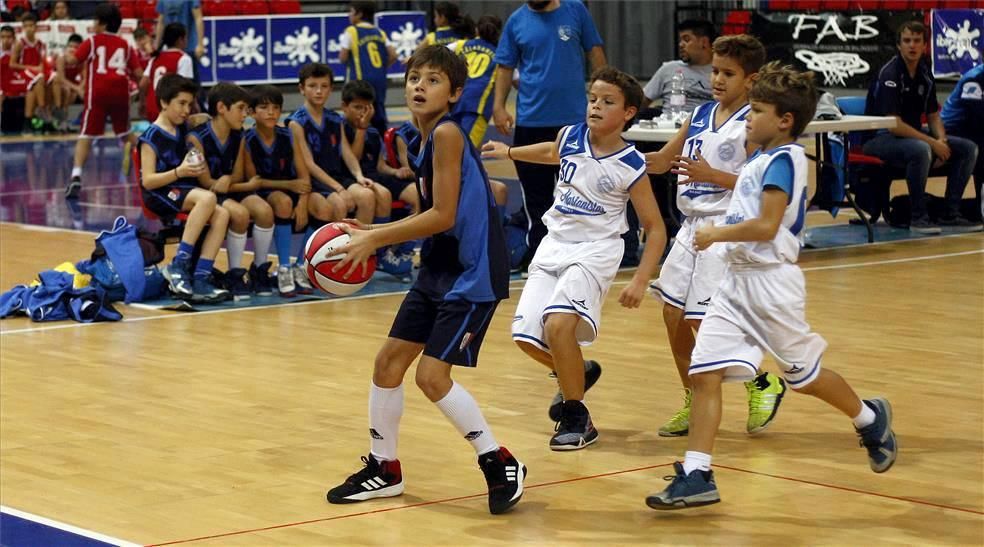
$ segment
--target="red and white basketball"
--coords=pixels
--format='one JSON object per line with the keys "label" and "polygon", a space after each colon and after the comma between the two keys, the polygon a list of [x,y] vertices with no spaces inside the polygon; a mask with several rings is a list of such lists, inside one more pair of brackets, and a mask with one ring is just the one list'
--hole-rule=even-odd
{"label": "red and white basketball", "polygon": [[307,265],[307,274],[312,284],[325,292],[337,296],[345,296],[353,294],[364,287],[371,278],[376,268],[376,256],[371,256],[367,262],[365,269],[357,267],[346,280],[344,276],[349,270],[335,272],[331,270],[344,258],[344,254],[337,254],[336,250],[347,244],[351,237],[338,227],[339,223],[332,223],[321,227],[312,234],[306,245],[304,254]]}

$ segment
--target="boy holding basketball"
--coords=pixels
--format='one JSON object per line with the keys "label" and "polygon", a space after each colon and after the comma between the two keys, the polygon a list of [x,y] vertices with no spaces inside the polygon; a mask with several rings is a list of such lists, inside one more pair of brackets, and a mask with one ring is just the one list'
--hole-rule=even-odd
{"label": "boy holding basketball", "polygon": [[346,256],[333,271],[351,273],[364,265],[379,247],[424,237],[419,276],[400,307],[387,339],[377,355],[369,397],[370,454],[362,459],[366,466],[326,494],[330,503],[349,503],[403,494],[404,486],[396,448],[404,397],[403,382],[406,372],[420,354],[415,383],[474,448],[487,483],[489,511],[498,515],[516,504],[522,496],[526,467],[497,443],[474,397],[451,378],[452,366],[474,367],[490,321],[499,301],[508,297],[508,258],[502,229],[486,174],[478,156],[460,127],[448,116],[452,105],[459,99],[468,73],[464,61],[443,46],[424,46],[407,62],[405,93],[410,110],[421,133],[418,150],[413,150],[422,212],[403,220],[381,226],[343,227],[352,240],[337,252]]}
{"label": "boy holding basketball", "polygon": [[877,473],[886,472],[896,460],[897,446],[892,427],[892,408],[884,398],[861,400],[841,375],[820,366],[827,344],[805,321],[805,282],[797,261],[807,202],[807,158],[802,146],[795,142],[813,117],[818,99],[812,76],[772,62],[764,67],[750,92],[751,108],[746,124],[748,140],[762,147],[739,172],[736,189],[721,224],[699,226],[694,237],[695,248],[705,250],[717,243],[724,248],[729,266],[698,334],[689,371],[694,391],[688,445],[683,462],[674,463],[675,474],[668,488],[645,499],[653,509],[678,509],[720,502],[711,466],[711,454],[721,417],[721,384],[725,381],[743,381],[757,376],[765,350],[773,355],[791,389],[821,399],[851,418],[862,444],[867,450],[871,469]]}

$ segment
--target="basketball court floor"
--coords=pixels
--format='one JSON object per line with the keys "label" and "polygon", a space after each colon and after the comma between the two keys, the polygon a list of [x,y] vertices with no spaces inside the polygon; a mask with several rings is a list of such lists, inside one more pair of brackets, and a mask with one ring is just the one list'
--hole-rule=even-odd
{"label": "basketball court floor", "polygon": [[[401,497],[344,506],[328,505],[323,494],[361,466],[359,458],[368,452],[366,405],[374,353],[384,339],[402,295],[361,293],[357,297],[185,313],[120,306],[122,323],[31,323],[22,317],[0,321],[0,503],[5,517],[16,514],[110,544],[189,545],[832,544],[981,544],[984,534],[984,341],[984,236],[972,233],[805,251],[800,258],[808,284],[808,320],[831,343],[823,364],[845,375],[862,397],[885,396],[893,403],[900,455],[895,467],[883,476],[872,473],[849,420],[816,400],[789,392],[771,429],[752,438],[745,434],[745,393],[741,385],[726,385],[722,426],[713,461],[723,503],[695,510],[659,513],[645,507],[645,495],[663,488],[673,460],[681,459],[687,440],[659,438],[655,430],[679,407],[682,397],[656,300],[648,299],[639,310],[621,309],[616,298],[632,271],[622,272],[607,299],[600,339],[584,353],[604,366],[604,375],[586,399],[602,437],[586,450],[559,454],[546,448],[554,429],[545,412],[556,387],[544,368],[528,360],[509,340],[510,321],[523,281],[517,279],[494,317],[477,369],[456,371],[455,377],[477,397],[498,439],[530,468],[523,501],[508,515],[488,515],[484,481],[471,448],[409,381],[399,449],[407,488]],[[121,213],[134,220],[139,214],[131,182],[118,176],[120,151],[112,142],[95,147],[80,211],[68,208],[60,192],[70,170],[72,139],[0,143],[0,289],[6,290],[63,261],[84,259],[92,250],[95,233]],[[847,221],[821,212],[808,215],[808,227]],[[515,177],[509,165],[488,165],[494,176]],[[0,520],[10,534],[12,519]]]}

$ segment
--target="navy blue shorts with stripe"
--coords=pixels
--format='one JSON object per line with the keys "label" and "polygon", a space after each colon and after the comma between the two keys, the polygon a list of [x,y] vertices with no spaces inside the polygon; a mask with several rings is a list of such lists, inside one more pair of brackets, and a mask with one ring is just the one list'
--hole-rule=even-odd
{"label": "navy blue shorts with stripe", "polygon": [[417,289],[411,289],[405,298],[394,320],[389,335],[390,337],[425,345],[423,353],[428,356],[453,365],[472,367],[477,365],[479,352],[486,332],[498,302],[445,301],[432,298]]}
{"label": "navy blue shorts with stripe", "polygon": [[168,222],[174,219],[182,210],[184,202],[192,188],[166,186],[161,188],[153,190],[142,189],[143,202],[146,207],[161,219]]}

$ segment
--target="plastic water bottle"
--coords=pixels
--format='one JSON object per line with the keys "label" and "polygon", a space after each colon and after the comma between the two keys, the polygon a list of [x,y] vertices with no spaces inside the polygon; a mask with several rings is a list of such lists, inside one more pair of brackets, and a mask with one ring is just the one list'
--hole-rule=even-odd
{"label": "plastic water bottle", "polygon": [[682,69],[678,69],[671,80],[671,89],[669,105],[670,115],[670,119],[679,123],[686,115],[685,107],[686,103],[686,94],[684,76]]}
{"label": "plastic water bottle", "polygon": [[185,157],[190,166],[195,167],[202,165],[205,161],[203,155],[199,152],[197,148],[192,147],[187,153]]}

